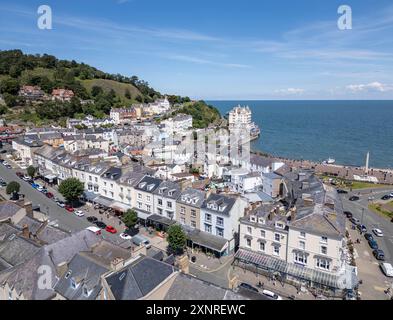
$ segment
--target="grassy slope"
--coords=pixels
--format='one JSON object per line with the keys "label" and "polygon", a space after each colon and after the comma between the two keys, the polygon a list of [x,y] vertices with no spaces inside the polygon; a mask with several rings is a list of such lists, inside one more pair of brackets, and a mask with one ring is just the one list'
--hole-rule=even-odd
{"label": "grassy slope", "polygon": [[120,98],[121,98],[124,103],[131,103],[135,101],[133,100],[128,99],[124,97],[127,88],[129,90],[133,99],[138,95],[142,95],[138,89],[134,86],[130,84],[127,84],[105,79],[93,79],[91,80],[83,80],[81,81],[83,85],[88,91],[90,93],[93,86],[98,86],[103,87],[104,91],[109,92],[112,88],[116,93]]}

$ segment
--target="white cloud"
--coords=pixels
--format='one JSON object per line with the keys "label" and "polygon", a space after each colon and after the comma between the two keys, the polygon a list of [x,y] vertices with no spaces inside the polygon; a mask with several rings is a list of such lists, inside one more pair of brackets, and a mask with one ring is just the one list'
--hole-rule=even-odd
{"label": "white cloud", "polygon": [[275,93],[290,95],[299,95],[304,93],[305,91],[304,89],[298,88],[289,88],[285,89],[281,89],[275,90]]}
{"label": "white cloud", "polygon": [[351,91],[353,92],[370,91],[385,92],[389,91],[393,91],[393,85],[384,84],[379,82],[371,82],[373,83],[363,84],[352,84],[347,86],[346,88]]}

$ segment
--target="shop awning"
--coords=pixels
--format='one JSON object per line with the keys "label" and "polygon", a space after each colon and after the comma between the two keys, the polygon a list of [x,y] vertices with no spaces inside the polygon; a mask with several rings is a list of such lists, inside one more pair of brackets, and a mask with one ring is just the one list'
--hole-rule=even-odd
{"label": "shop awning", "polygon": [[57,176],[53,174],[48,174],[44,176],[44,178],[49,180],[53,180],[57,178]]}
{"label": "shop awning", "polygon": [[95,198],[99,197],[98,196],[98,195],[92,192],[86,191],[84,193],[84,198],[89,201],[93,202]]}
{"label": "shop awning", "polygon": [[131,209],[131,206],[117,201],[114,201],[111,206],[113,209],[121,212],[125,212],[130,209]]}
{"label": "shop awning", "polygon": [[108,207],[112,207],[111,206],[114,201],[112,199],[102,196],[98,196],[98,197],[94,199],[94,202],[98,204],[100,204],[104,206],[110,208]]}
{"label": "shop awning", "polygon": [[149,215],[148,220],[149,220],[153,222],[161,224],[166,226],[170,226],[176,223],[176,221],[157,214],[154,214],[150,216]]}
{"label": "shop awning", "polygon": [[228,241],[225,239],[197,229],[193,229],[195,230],[187,231],[187,238],[195,244],[221,253],[222,252],[226,249],[228,245]]}
{"label": "shop awning", "polygon": [[152,213],[141,209],[136,208],[132,208],[137,212],[138,218],[145,220],[150,216],[152,215]]}

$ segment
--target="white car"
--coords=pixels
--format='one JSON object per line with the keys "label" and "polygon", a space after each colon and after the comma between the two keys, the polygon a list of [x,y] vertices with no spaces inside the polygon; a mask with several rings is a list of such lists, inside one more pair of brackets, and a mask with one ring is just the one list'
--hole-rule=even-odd
{"label": "white car", "polygon": [[121,233],[120,236],[121,239],[126,240],[131,240],[132,238],[133,237],[126,233]]}
{"label": "white car", "polygon": [[393,193],[392,191],[389,195],[389,196],[393,198]]}
{"label": "white car", "polygon": [[375,235],[379,237],[383,237],[383,233],[380,229],[376,228],[372,229],[372,230]]}
{"label": "white car", "polygon": [[77,215],[79,217],[83,217],[85,215],[83,211],[79,210],[75,210],[74,212],[76,216]]}
{"label": "white car", "polygon": [[28,181],[31,179],[29,176],[25,175],[21,178],[23,179],[21,180]]}
{"label": "white car", "polygon": [[263,290],[262,293],[266,296],[272,299],[277,300],[283,300],[282,297],[281,297],[275,293],[271,291],[267,290]]}
{"label": "white car", "polygon": [[389,263],[381,263],[380,266],[384,274],[388,277],[393,277],[393,268],[391,264]]}
{"label": "white car", "polygon": [[41,186],[38,186],[36,189],[37,191],[41,192],[45,189]]}

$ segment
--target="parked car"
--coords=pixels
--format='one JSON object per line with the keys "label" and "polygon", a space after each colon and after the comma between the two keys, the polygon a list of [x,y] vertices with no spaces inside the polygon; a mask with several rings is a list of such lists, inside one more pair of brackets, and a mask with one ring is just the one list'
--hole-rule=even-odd
{"label": "parked car", "polygon": [[388,277],[393,277],[393,268],[391,264],[389,263],[382,263],[381,262],[380,267],[384,274]]}
{"label": "parked car", "polygon": [[353,216],[353,214],[349,211],[344,211],[344,213],[348,219],[352,218]]}
{"label": "parked car", "polygon": [[383,233],[380,229],[376,228],[372,229],[373,233],[378,237],[383,237]]}
{"label": "parked car", "polygon": [[20,178],[21,178],[25,175],[21,172],[16,172],[15,174]]}
{"label": "parked car", "polygon": [[367,229],[365,225],[357,225],[358,230],[363,233],[367,232]]}
{"label": "parked car", "polygon": [[64,209],[65,208],[68,212],[74,212],[75,209],[71,206],[69,205],[65,205]]}
{"label": "parked car", "polygon": [[365,235],[364,236],[367,241],[374,240],[373,235],[369,233],[365,233]]}
{"label": "parked car", "polygon": [[83,211],[81,210],[76,210],[75,209],[74,214],[79,217],[83,217],[85,215]]}
{"label": "parked car", "polygon": [[374,240],[369,240],[368,243],[371,248],[375,250],[378,249],[378,245],[376,241]]}
{"label": "parked car", "polygon": [[31,177],[26,175],[23,175],[22,180],[27,181],[31,180]]}
{"label": "parked car", "polygon": [[37,188],[41,186],[40,185],[33,183],[30,185],[35,189],[39,189]]}
{"label": "parked car", "polygon": [[350,220],[353,224],[358,225],[360,224],[360,220],[356,218],[352,217]]}
{"label": "parked car", "polygon": [[239,287],[244,288],[244,289],[258,293],[259,293],[259,290],[251,285],[247,283],[241,282],[243,283],[240,283]]}
{"label": "parked car", "polygon": [[105,229],[106,231],[113,234],[117,233],[117,230],[112,226],[107,226]]}
{"label": "parked car", "polygon": [[145,237],[141,235],[135,235],[137,236],[133,236],[132,241],[134,244],[138,246],[143,245],[148,249],[151,247],[150,241]]}
{"label": "parked car", "polygon": [[99,227],[101,229],[105,229],[107,226],[104,222],[98,221],[95,222],[95,223],[97,227]]}
{"label": "parked car", "polygon": [[5,181],[1,180],[0,183],[1,188],[2,187],[6,187],[7,185],[7,183]]}
{"label": "parked car", "polygon": [[393,197],[393,193],[392,191],[389,195],[392,199]]}
{"label": "parked car", "polygon": [[97,218],[93,216],[89,216],[88,218],[87,216],[87,221],[92,222],[90,223],[94,223],[98,221],[98,219]]}
{"label": "parked car", "polygon": [[56,203],[59,207],[64,208],[65,207],[65,203],[62,201],[56,201]]}
{"label": "parked car", "polygon": [[132,238],[132,236],[124,232],[120,234],[120,238],[124,240],[131,240]]}
{"label": "parked car", "polygon": [[347,194],[348,192],[348,191],[341,189],[337,189],[337,193],[342,194]]}
{"label": "parked car", "polygon": [[390,195],[385,195],[380,198],[383,200],[389,200],[391,198]]}
{"label": "parked car", "polygon": [[53,198],[54,197],[53,193],[49,192],[48,191],[45,195],[49,198]]}
{"label": "parked car", "polygon": [[379,249],[375,249],[377,250],[373,250],[373,254],[376,259],[382,261],[386,260],[385,259],[384,253],[383,250]]}
{"label": "parked car", "polygon": [[262,293],[266,296],[272,299],[277,300],[283,300],[282,297],[281,297],[275,293],[271,291],[267,290],[263,290]]}
{"label": "parked car", "polygon": [[101,229],[97,227],[91,226],[89,227],[87,227],[86,230],[88,230],[96,234],[96,235],[100,235],[101,233]]}
{"label": "parked car", "polygon": [[358,201],[360,198],[357,196],[352,196],[348,199],[351,201]]}

